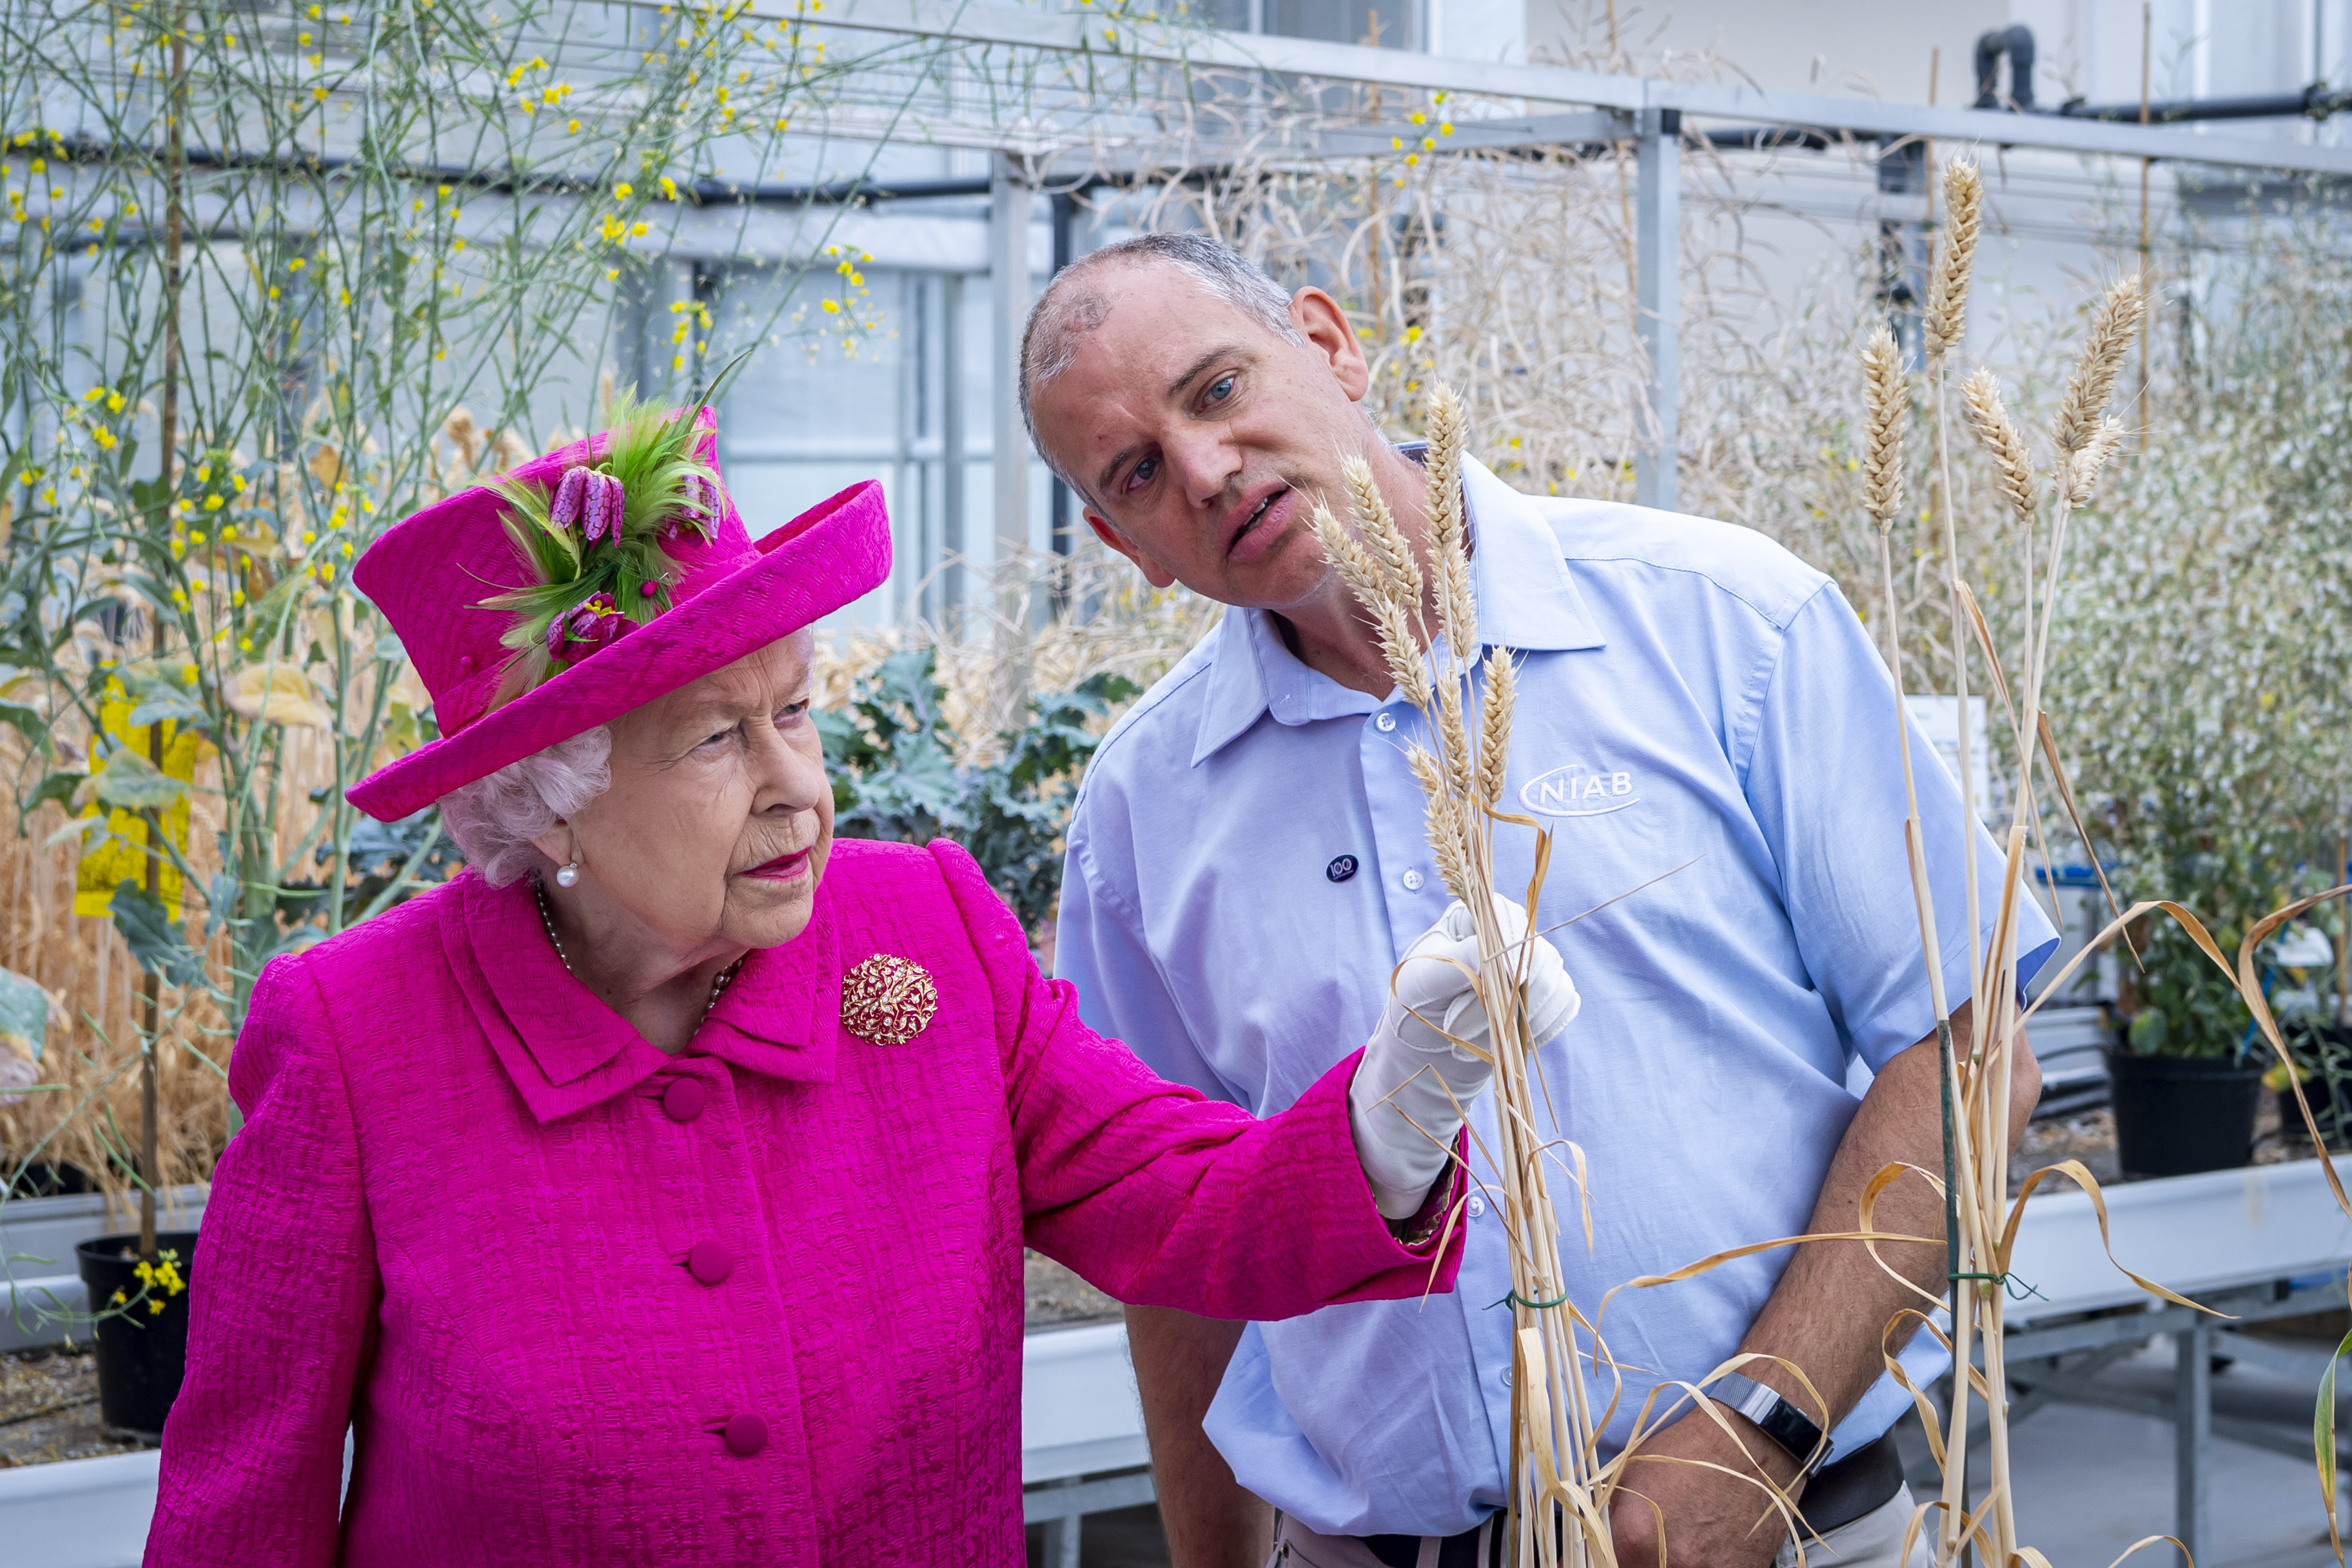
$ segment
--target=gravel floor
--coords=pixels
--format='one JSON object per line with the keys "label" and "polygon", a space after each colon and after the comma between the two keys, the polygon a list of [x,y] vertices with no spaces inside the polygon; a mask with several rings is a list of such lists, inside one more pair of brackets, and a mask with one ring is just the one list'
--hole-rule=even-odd
{"label": "gravel floor", "polygon": [[1033,1251],[1024,1253],[1025,1328],[1068,1326],[1100,1321],[1117,1321],[1121,1315],[1120,1305],[1060,1265]]}
{"label": "gravel floor", "polygon": [[100,1430],[94,1352],[86,1347],[75,1350],[58,1348],[25,1350],[0,1355],[0,1468],[132,1451],[153,1445],[109,1437]]}

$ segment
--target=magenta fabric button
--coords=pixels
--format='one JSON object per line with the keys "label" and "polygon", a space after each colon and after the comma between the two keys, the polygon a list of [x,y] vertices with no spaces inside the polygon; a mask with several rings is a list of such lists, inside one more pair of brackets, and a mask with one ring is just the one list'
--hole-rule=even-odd
{"label": "magenta fabric button", "polygon": [[687,1268],[697,1280],[707,1285],[715,1285],[724,1280],[731,1271],[733,1261],[730,1251],[719,1241],[707,1239],[697,1243],[690,1250],[687,1261]]}
{"label": "magenta fabric button", "polygon": [[723,1441],[730,1453],[739,1458],[750,1458],[761,1452],[767,1445],[769,1434],[766,1421],[755,1413],[741,1413],[730,1417],[722,1430]]}
{"label": "magenta fabric button", "polygon": [[698,1079],[680,1078],[670,1084],[661,1096],[664,1111],[675,1121],[684,1123],[695,1121],[705,1110],[709,1095],[706,1087]]}

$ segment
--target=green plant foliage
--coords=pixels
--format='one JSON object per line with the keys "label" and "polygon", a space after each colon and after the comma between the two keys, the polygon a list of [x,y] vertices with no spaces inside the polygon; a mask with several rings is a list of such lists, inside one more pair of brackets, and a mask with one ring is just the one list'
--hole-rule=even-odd
{"label": "green plant foliage", "polygon": [[1103,721],[1140,689],[1117,674],[1097,674],[1067,691],[1031,699],[1024,727],[1000,735],[997,760],[975,765],[958,764],[959,740],[944,720],[934,653],[927,648],[895,653],[862,679],[845,710],[817,715],[835,795],[836,833],[907,843],[950,837],[967,848],[1032,932],[1050,921],[1060,889],[1063,835],[1078,776],[1097,746]]}
{"label": "green plant foliage", "polygon": [[178,922],[173,921],[161,900],[135,880],[126,879],[117,886],[112,901],[112,917],[135,959],[145,972],[178,987],[201,984],[205,978],[203,956],[188,943]]}

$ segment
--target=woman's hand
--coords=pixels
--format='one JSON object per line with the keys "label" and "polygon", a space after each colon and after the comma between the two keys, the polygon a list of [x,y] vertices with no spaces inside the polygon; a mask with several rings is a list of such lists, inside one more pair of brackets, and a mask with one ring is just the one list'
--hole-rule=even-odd
{"label": "woman's hand", "polygon": [[[1381,1214],[1392,1220],[1417,1213],[1446,1164],[1465,1109],[1486,1087],[1491,1077],[1491,1024],[1476,988],[1480,949],[1469,910],[1456,900],[1435,925],[1412,945],[1395,973],[1391,994],[1350,1089],[1350,1121],[1356,1146]],[[1528,915],[1517,904],[1498,897],[1495,902],[1515,964],[1525,974],[1524,1031],[1529,1049],[1547,1044],[1563,1030],[1580,1007],[1580,998],[1556,948],[1539,934],[1529,937]]]}

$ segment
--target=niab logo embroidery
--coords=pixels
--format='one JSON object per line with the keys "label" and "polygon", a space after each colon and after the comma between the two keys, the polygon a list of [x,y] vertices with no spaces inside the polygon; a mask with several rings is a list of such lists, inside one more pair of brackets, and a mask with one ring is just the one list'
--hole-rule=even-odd
{"label": "niab logo embroidery", "polygon": [[1542,815],[1561,817],[1594,816],[1620,811],[1640,801],[1631,772],[1591,767],[1580,763],[1555,769],[1525,783],[1518,795],[1526,809]]}

